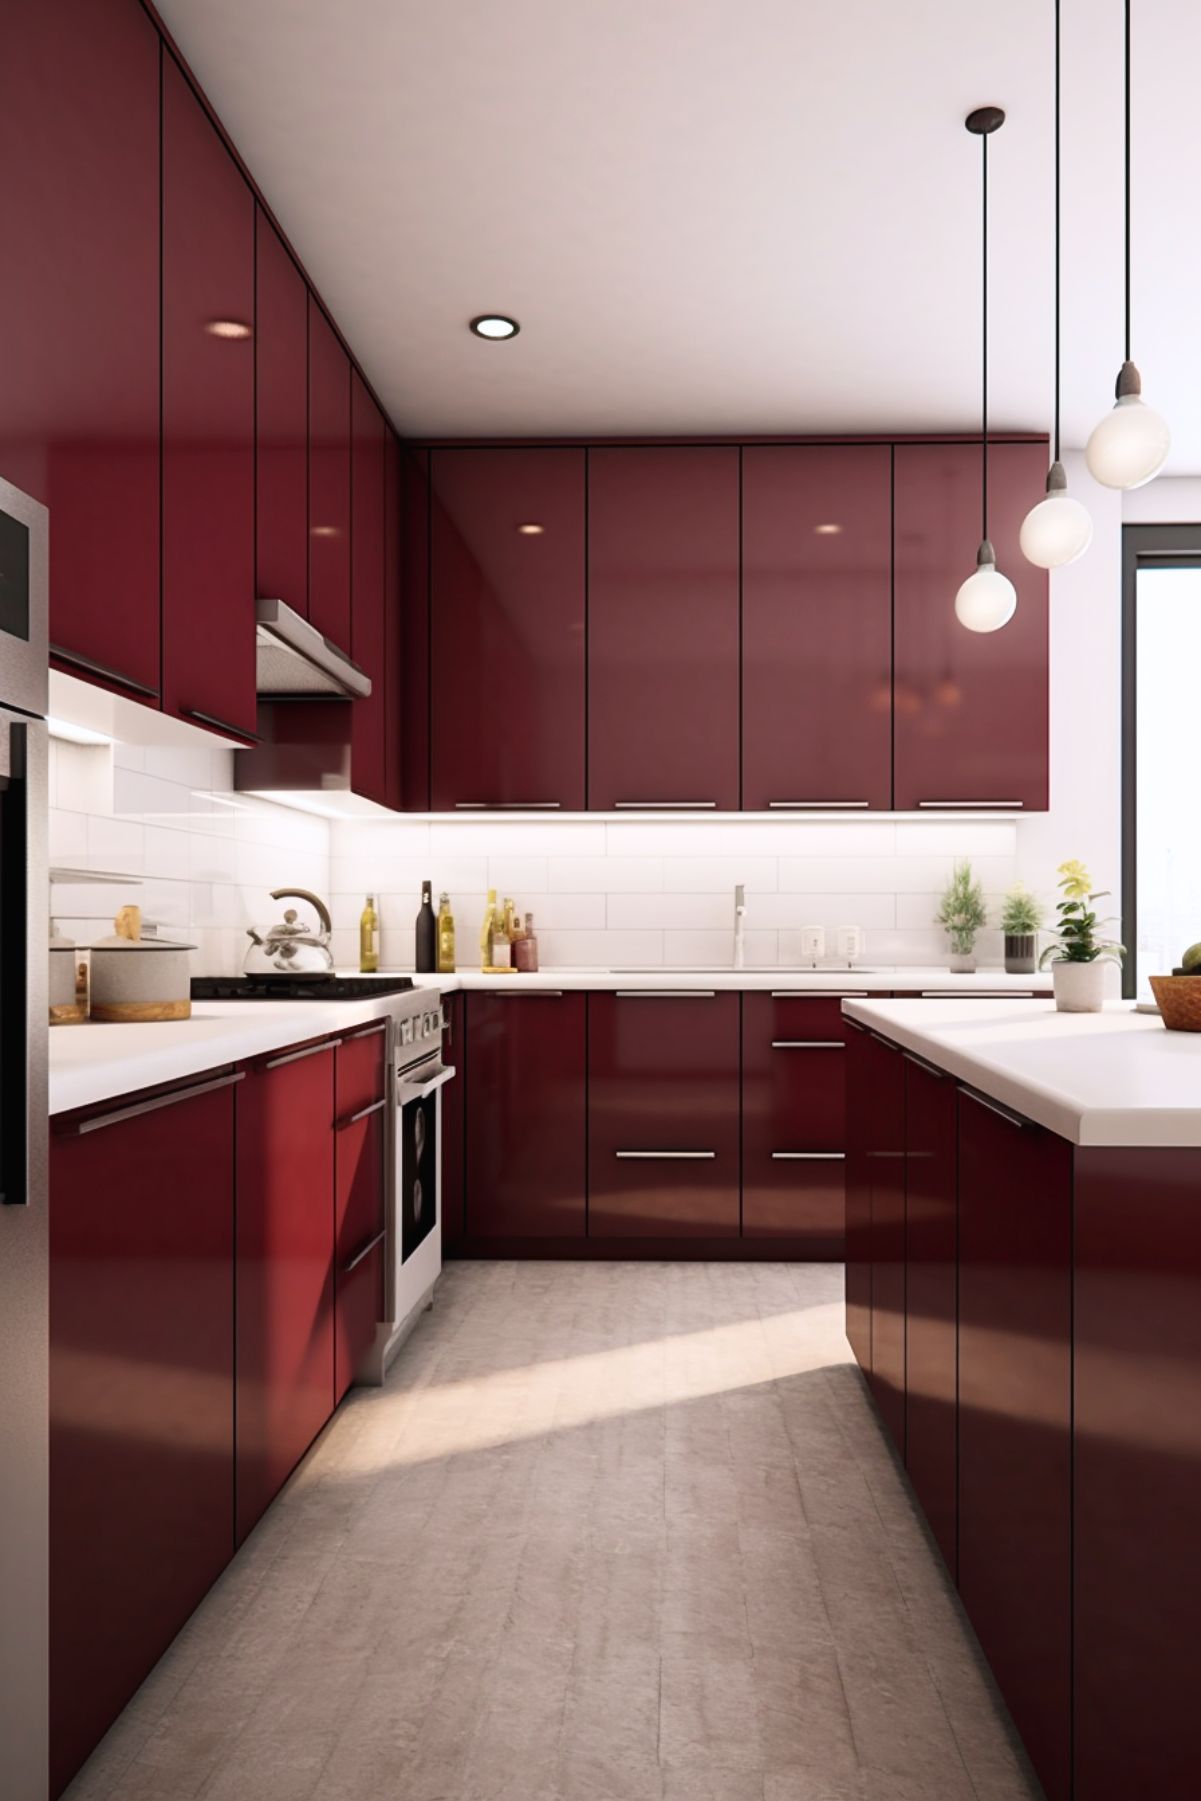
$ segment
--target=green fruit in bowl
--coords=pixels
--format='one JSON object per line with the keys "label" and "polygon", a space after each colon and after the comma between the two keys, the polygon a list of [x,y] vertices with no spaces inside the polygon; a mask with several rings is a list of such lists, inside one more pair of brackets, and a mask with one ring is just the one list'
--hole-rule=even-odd
{"label": "green fruit in bowl", "polygon": [[1201,973],[1201,941],[1192,945],[1183,953],[1179,967],[1183,973]]}

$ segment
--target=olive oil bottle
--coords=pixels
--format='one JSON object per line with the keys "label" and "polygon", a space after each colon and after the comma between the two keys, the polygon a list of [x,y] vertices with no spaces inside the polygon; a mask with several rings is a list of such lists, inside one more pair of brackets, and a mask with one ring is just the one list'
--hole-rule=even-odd
{"label": "olive oil bottle", "polygon": [[364,909],[360,918],[360,972],[365,973],[377,973],[379,966],[379,922],[373,895],[368,893]]}
{"label": "olive oil bottle", "polygon": [[456,966],[455,935],[455,923],[448,894],[443,892],[440,896],[437,924],[437,969],[440,974],[454,973]]}

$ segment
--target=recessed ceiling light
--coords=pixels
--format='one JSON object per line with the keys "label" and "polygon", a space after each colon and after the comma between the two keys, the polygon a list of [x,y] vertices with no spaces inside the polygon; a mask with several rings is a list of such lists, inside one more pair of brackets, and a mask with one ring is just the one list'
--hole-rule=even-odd
{"label": "recessed ceiling light", "polygon": [[480,315],[470,320],[470,330],[480,337],[493,340],[502,340],[511,338],[519,333],[520,327],[517,321],[509,317],[501,315]]}
{"label": "recessed ceiling light", "polygon": [[520,534],[532,536],[537,535],[542,535],[546,529],[541,523],[535,522],[526,522],[518,525],[517,529]]}
{"label": "recessed ceiling light", "polygon": [[206,322],[204,329],[208,334],[220,339],[233,341],[249,339],[252,335],[252,327],[246,322],[228,319],[214,319]]}
{"label": "recessed ceiling light", "polygon": [[842,524],[835,522],[818,523],[813,529],[816,535],[837,535],[841,533],[843,529]]}

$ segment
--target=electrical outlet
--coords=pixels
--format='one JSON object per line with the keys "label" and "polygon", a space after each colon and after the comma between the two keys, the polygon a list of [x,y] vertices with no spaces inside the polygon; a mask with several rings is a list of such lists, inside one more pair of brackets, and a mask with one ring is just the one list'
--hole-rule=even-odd
{"label": "electrical outlet", "polygon": [[839,962],[851,966],[862,956],[863,941],[861,928],[853,926],[839,928],[837,934],[837,953]]}
{"label": "electrical outlet", "polygon": [[824,958],[826,953],[826,938],[825,929],[821,927],[802,926],[800,930],[801,959],[814,963]]}

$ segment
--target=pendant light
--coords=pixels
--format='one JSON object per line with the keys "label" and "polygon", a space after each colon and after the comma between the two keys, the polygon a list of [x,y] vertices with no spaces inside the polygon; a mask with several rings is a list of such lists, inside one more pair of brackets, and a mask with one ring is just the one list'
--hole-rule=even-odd
{"label": "pendant light", "polygon": [[1053,456],[1046,483],[1046,496],[1027,513],[1020,530],[1020,546],[1027,560],[1040,567],[1048,569],[1072,563],[1086,551],[1092,541],[1093,525],[1087,509],[1067,492],[1067,480],[1060,457],[1060,266],[1061,262],[1060,185],[1060,0],[1055,1],[1054,150],[1055,178],[1054,337],[1054,413]]}
{"label": "pendant light", "polygon": [[1166,459],[1171,441],[1169,429],[1163,418],[1141,400],[1141,375],[1131,359],[1131,4],[1126,0],[1124,52],[1125,92],[1125,359],[1116,381],[1116,405],[1095,428],[1086,447],[1087,464],[1094,478],[1105,486],[1125,490],[1143,486],[1157,474]]}
{"label": "pendant light", "polygon": [[1018,600],[1012,583],[997,570],[994,549],[988,537],[988,138],[1005,122],[1004,110],[989,105],[972,111],[965,121],[966,129],[982,140],[982,229],[983,251],[982,352],[982,538],[978,550],[976,571],[961,584],[955,599],[955,612],[961,624],[972,631],[986,633],[1002,628],[1013,615]]}

